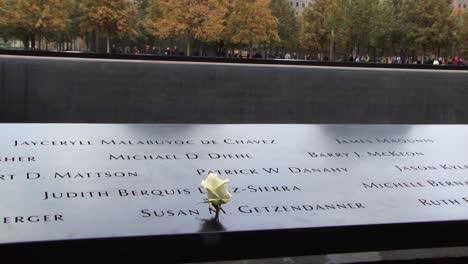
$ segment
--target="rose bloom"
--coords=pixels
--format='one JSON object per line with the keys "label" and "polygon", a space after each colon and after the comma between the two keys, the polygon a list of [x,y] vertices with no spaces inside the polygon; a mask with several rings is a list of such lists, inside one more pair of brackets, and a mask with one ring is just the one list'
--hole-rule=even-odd
{"label": "rose bloom", "polygon": [[206,179],[201,182],[201,185],[207,190],[208,196],[208,201],[215,206],[219,206],[226,203],[230,201],[231,195],[227,188],[228,179],[224,180],[220,179],[218,175],[214,173],[209,173]]}

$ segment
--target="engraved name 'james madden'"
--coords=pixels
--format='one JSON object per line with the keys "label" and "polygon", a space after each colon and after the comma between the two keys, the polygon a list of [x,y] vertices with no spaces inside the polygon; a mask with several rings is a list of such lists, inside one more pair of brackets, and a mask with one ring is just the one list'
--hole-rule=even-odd
{"label": "engraved name 'james madden'", "polygon": [[187,153],[182,155],[176,154],[130,154],[132,155],[124,154],[109,154],[109,160],[144,160],[142,161],[149,160],[175,160],[186,159],[191,160],[203,158],[214,159],[251,159],[254,157],[250,154],[246,153],[211,153],[203,154]]}
{"label": "engraved name 'james madden'", "polygon": [[335,139],[338,144],[404,144],[425,143],[435,143],[435,140],[431,139],[419,139],[397,138],[386,138],[364,139],[339,139],[337,138]]}

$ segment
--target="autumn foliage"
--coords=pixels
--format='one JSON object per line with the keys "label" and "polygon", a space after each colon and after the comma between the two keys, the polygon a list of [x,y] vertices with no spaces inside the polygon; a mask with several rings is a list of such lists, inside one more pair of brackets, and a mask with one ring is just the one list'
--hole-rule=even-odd
{"label": "autumn foliage", "polygon": [[41,38],[45,34],[63,30],[65,27],[68,20],[68,14],[67,10],[69,10],[72,3],[72,0],[15,0],[13,5],[11,5],[11,9],[7,14],[7,19],[6,24],[14,28],[27,34],[37,34]]}
{"label": "autumn foliage", "polygon": [[153,35],[163,39],[172,38],[183,38],[187,43],[187,54],[190,55],[190,45],[193,40],[197,40],[205,42],[222,40],[224,29],[224,21],[228,8],[228,0],[156,0],[151,2],[148,13],[145,19],[145,25],[148,32]]}
{"label": "autumn foliage", "polygon": [[4,0],[0,0],[0,26],[3,25],[6,21],[6,17],[7,13],[4,6],[5,4]]}
{"label": "autumn foliage", "polygon": [[342,58],[354,55],[371,53],[374,57],[386,57],[392,55],[400,55],[404,57],[423,57],[429,55],[446,56],[457,53],[468,53],[468,9],[454,6],[454,0],[312,0],[309,6],[304,6],[304,13],[296,13],[292,5],[299,2],[287,0],[0,0],[0,36],[5,39],[22,40],[25,48],[41,48],[42,43],[57,42],[70,42],[78,36],[85,39],[87,48],[95,47],[97,52],[103,38],[107,38],[107,52],[110,43],[122,45],[149,45],[158,46],[168,43],[186,43],[187,55],[191,55],[192,46],[215,48],[224,52],[232,48],[233,53],[235,48],[250,48],[251,56],[254,48],[282,52],[300,48],[305,52],[327,54],[332,58],[334,52]]}
{"label": "autumn foliage", "polygon": [[270,7],[270,0],[233,0],[232,7],[232,14],[228,17],[226,29],[229,40],[235,43],[248,45],[251,51],[250,53],[252,56],[252,50],[254,45],[264,42],[273,41],[279,41],[280,39],[278,32],[278,19],[272,15]]}
{"label": "autumn foliage", "polygon": [[134,2],[126,0],[83,0],[80,5],[80,10],[82,15],[81,20],[81,28],[83,32],[94,31],[98,31],[107,35],[136,34],[136,22],[137,6]]}

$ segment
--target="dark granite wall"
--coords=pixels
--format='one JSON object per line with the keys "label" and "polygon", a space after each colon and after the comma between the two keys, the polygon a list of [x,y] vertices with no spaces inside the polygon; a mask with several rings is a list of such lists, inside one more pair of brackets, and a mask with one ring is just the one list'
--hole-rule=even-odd
{"label": "dark granite wall", "polygon": [[264,65],[203,64],[174,62],[92,60],[63,58],[56,59],[0,56],[0,122],[129,123],[394,123],[425,123],[448,124],[457,123],[468,124],[468,71],[413,70],[305,67]]}

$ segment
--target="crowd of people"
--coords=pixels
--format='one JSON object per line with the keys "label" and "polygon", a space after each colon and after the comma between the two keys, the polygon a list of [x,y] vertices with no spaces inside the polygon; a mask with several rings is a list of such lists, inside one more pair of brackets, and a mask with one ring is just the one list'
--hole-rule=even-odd
{"label": "crowd of people", "polygon": [[175,45],[172,49],[168,47],[164,49],[159,46],[155,46],[145,45],[144,47],[132,46],[134,47],[126,46],[120,46],[112,45],[111,51],[109,51],[113,54],[129,54],[138,55],[142,54],[155,55],[165,55],[167,56],[172,55],[183,56],[185,55],[183,51],[176,46]]}
{"label": "crowd of people", "polygon": [[[393,64],[413,64],[436,65],[444,65],[465,66],[467,65],[462,57],[456,56],[452,58],[432,56],[420,56],[403,58],[397,55],[389,56],[383,56],[373,59],[367,54],[365,55],[350,55],[347,59],[337,58],[334,60],[339,62],[368,63]],[[249,58],[260,59],[264,58],[269,59],[298,60],[330,61],[329,60],[328,56],[324,56],[300,55],[295,52],[285,52],[281,51],[269,52],[265,52],[255,51],[251,57],[249,51],[234,49],[225,49],[216,52],[216,57],[236,58],[240,58],[244,59]],[[176,46],[163,48],[159,46],[155,46],[147,45],[139,47],[137,46],[120,46],[112,45],[111,53],[116,54],[129,54],[138,55],[142,54],[147,55],[172,56],[185,56],[184,50],[179,48]],[[192,51],[192,56],[207,56],[208,54],[203,50],[196,49]]]}
{"label": "crowd of people", "polygon": [[[425,56],[409,57],[404,59],[400,56],[389,56],[387,57],[383,56],[376,59],[375,63],[388,64],[414,64],[435,65],[445,65],[464,66],[466,65],[464,59],[458,56],[454,56],[453,58],[439,57],[438,58],[434,55],[430,56]],[[349,62],[362,63],[369,63],[373,62],[368,54],[364,56],[350,56],[348,60]]]}

